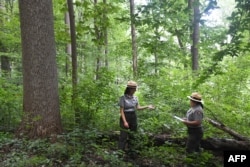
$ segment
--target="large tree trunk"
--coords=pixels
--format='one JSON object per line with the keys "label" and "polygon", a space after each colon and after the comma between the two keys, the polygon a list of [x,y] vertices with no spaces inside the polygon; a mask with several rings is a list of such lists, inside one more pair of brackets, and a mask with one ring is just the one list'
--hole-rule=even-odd
{"label": "large tree trunk", "polygon": [[18,137],[23,135],[30,138],[45,137],[51,136],[53,134],[58,134],[62,132],[62,128],[61,121],[59,104],[58,85],[56,61],[56,52],[54,32],[52,0],[19,0],[19,4],[21,27],[22,50],[23,74],[23,91],[24,95],[23,100],[23,106],[24,116],[17,132]]}

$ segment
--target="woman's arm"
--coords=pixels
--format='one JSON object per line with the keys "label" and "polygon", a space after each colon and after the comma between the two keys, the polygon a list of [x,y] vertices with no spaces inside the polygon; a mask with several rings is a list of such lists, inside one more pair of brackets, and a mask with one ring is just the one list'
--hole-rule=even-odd
{"label": "woman's arm", "polygon": [[150,109],[154,109],[154,106],[153,105],[141,106],[137,105],[137,110]]}
{"label": "woman's arm", "polygon": [[122,107],[120,107],[120,112],[123,123],[125,128],[129,128],[129,126],[126,120],[126,118],[124,112],[124,108]]}
{"label": "woman's arm", "polygon": [[183,123],[187,125],[194,126],[199,126],[201,123],[201,121],[199,120],[192,121],[184,120]]}

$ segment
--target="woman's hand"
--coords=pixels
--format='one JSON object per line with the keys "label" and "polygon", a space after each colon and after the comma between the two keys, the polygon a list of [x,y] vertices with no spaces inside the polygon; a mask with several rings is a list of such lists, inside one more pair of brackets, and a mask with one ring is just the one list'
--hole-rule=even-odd
{"label": "woman's hand", "polygon": [[188,125],[188,121],[186,120],[181,121],[186,125]]}
{"label": "woman's hand", "polygon": [[150,109],[154,109],[156,108],[152,105],[148,105],[148,107],[146,108]]}
{"label": "woman's hand", "polygon": [[124,123],[124,127],[127,128],[129,128],[129,124],[125,121]]}

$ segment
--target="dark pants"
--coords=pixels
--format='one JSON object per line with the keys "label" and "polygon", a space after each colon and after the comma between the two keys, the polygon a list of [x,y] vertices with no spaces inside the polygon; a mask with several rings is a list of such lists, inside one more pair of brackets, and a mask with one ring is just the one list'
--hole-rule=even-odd
{"label": "dark pants", "polygon": [[197,128],[188,128],[188,136],[186,145],[186,149],[187,153],[200,152],[200,143],[202,139],[203,135],[203,128],[201,127]]}
{"label": "dark pants", "polygon": [[134,134],[137,130],[137,116],[135,112],[127,112],[129,113],[124,112],[127,123],[128,121],[129,128],[125,128],[124,125],[122,118],[120,116],[120,135],[118,144],[118,148],[122,150],[125,150],[127,143],[129,149],[132,149],[134,140],[135,139]]}

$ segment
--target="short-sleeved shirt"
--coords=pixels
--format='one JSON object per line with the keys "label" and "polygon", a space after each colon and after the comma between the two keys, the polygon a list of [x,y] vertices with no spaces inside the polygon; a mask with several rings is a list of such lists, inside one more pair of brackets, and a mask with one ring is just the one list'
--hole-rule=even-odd
{"label": "short-sleeved shirt", "polygon": [[[188,121],[198,121],[196,120],[202,121],[203,119],[203,108],[199,105],[197,105],[191,108],[187,111],[186,116]],[[198,126],[194,126],[188,125],[188,127],[193,128],[197,128],[202,126],[201,124]]]}
{"label": "short-sleeved shirt", "polygon": [[119,106],[124,108],[124,112],[135,112],[138,104],[138,98],[136,96],[132,96],[124,95],[122,97],[121,95],[119,102]]}

